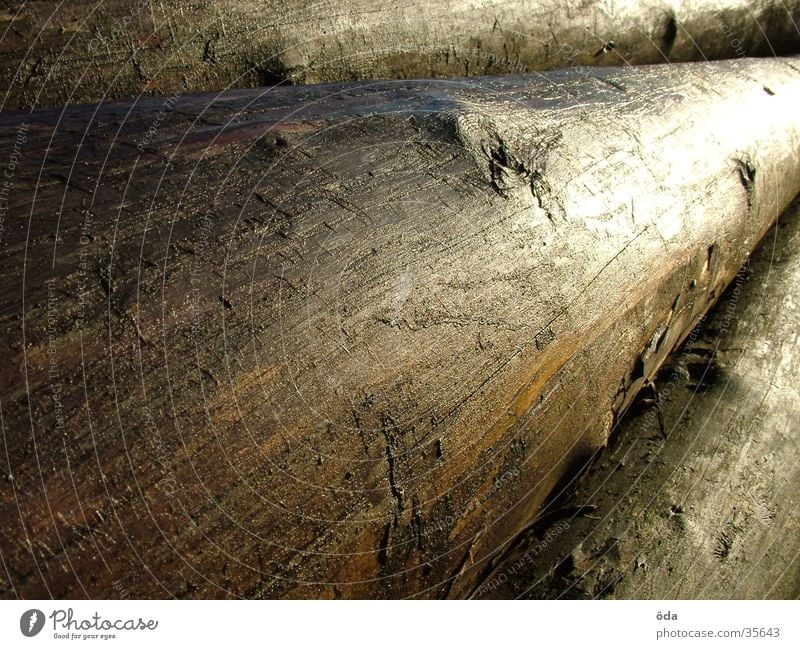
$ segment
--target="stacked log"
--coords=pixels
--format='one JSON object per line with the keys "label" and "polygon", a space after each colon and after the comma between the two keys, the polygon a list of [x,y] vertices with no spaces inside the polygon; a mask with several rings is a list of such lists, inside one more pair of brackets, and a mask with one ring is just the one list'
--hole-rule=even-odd
{"label": "stacked log", "polygon": [[800,378],[796,364],[798,305],[792,298],[800,277],[800,201],[796,201],[738,274],[709,316],[672,357],[612,435],[614,442],[604,449],[566,491],[571,497],[556,497],[551,508],[510,546],[475,591],[476,598],[767,599],[796,599],[800,594],[797,521],[800,493],[797,427]]}
{"label": "stacked log", "polygon": [[533,519],[557,483],[605,442],[616,418],[724,289],[758,241],[800,189],[800,72],[796,58],[551,73],[466,80],[363,83],[240,91],[183,98],[169,109],[157,98],[0,116],[1,160],[8,162],[0,259],[0,352],[9,365],[0,378],[4,462],[0,538],[7,575],[1,577],[5,595],[73,597],[279,597],[462,596],[478,582],[492,556]]}
{"label": "stacked log", "polygon": [[136,97],[143,93],[168,95],[288,83],[313,83],[361,79],[446,77],[513,73],[587,65],[620,65],[691,61],[796,53],[800,48],[800,2],[796,0],[697,0],[587,1],[576,3],[555,0],[407,1],[403,3],[349,0],[329,4],[299,0],[244,2],[240,0],[199,0],[158,3],[142,0],[107,0],[101,3],[13,0],[0,18],[0,87],[7,89],[0,102],[5,109],[52,106]]}

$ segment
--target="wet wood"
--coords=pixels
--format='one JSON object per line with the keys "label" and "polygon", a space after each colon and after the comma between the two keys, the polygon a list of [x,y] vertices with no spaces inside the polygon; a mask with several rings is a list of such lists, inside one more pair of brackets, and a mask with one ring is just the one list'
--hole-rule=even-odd
{"label": "wet wood", "polygon": [[135,0],[106,0],[102,3],[10,0],[0,16],[0,105],[7,108],[55,106],[156,94],[167,95],[288,83],[312,83],[358,79],[440,77],[514,73],[582,65],[619,65],[800,53],[800,2],[796,0],[690,0],[641,0],[634,2],[555,0],[392,2],[369,0],[340,0],[332,4],[298,0],[265,1],[219,0],[174,1],[163,3]]}
{"label": "wet wood", "polygon": [[614,420],[728,284],[755,245],[800,188],[800,71],[794,59],[608,69],[465,80],[348,84],[191,96],[172,109],[161,99],[0,116],[0,161],[9,161],[0,244],[0,409],[4,444],[0,539],[3,594],[33,596],[460,597],[471,591],[493,557],[533,519],[559,480],[605,443]]}

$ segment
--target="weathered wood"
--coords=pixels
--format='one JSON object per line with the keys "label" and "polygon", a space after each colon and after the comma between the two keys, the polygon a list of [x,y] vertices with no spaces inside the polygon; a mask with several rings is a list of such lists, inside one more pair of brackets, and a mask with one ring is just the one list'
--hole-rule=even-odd
{"label": "weathered wood", "polygon": [[547,75],[321,86],[188,97],[173,112],[158,113],[162,99],[0,117],[0,160],[15,160],[0,258],[0,353],[9,366],[0,377],[5,477],[0,511],[6,594],[77,596],[460,596],[469,591],[491,555],[530,522],[558,480],[605,442],[614,418],[734,276],[748,253],[800,188],[800,73],[795,59],[555,72]]}
{"label": "weathered wood", "polygon": [[476,590],[476,597],[716,599],[798,598],[800,594],[800,472],[797,424],[800,419],[800,375],[797,362],[800,307],[793,297],[800,281],[800,201],[795,202],[736,278],[708,318],[669,361],[654,381],[655,395],[650,390],[614,435],[617,441],[601,453],[581,478],[570,499],[561,499],[550,515],[521,537]]}
{"label": "weathered wood", "polygon": [[242,0],[185,0],[157,3],[146,0],[107,0],[103,2],[11,1],[0,18],[0,88],[7,89],[0,100],[6,108],[54,106],[151,94],[169,94],[288,83],[311,83],[357,79],[431,77],[516,73],[578,65],[614,65],[701,60],[800,53],[800,0],[640,0],[631,3],[606,0],[417,1],[339,0],[333,4],[296,0],[246,2]]}

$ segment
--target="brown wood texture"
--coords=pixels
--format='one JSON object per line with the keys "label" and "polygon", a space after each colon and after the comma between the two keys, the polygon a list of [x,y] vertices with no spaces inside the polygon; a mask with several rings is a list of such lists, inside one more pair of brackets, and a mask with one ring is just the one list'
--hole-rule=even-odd
{"label": "brown wood texture", "polygon": [[491,78],[314,86],[186,97],[169,108],[163,99],[0,116],[0,157],[5,169],[0,247],[0,409],[4,449],[0,540],[6,596],[460,597],[470,591],[491,556],[529,523],[560,478],[605,443],[615,417],[729,283],[753,247],[800,189],[800,71],[795,58],[617,69],[610,68]]}
{"label": "brown wood texture", "polygon": [[211,0],[157,2],[134,0],[74,1],[32,0],[5,2],[0,15],[0,102],[6,109],[134,98],[143,94],[170,94],[289,83],[312,83],[361,79],[439,77],[515,73],[580,65],[614,65],[703,60],[800,53],[800,2],[796,0],[647,0],[623,2],[604,0],[420,1],[340,0],[336,2]]}
{"label": "brown wood texture", "polygon": [[518,540],[475,591],[477,598],[512,598],[796,599],[800,594],[800,442],[798,435],[800,380],[797,358],[800,351],[797,327],[800,306],[794,298],[800,277],[800,201],[795,201],[739,274],[703,324],[672,357],[618,429],[615,442],[601,452],[577,483],[571,498],[561,500]]}

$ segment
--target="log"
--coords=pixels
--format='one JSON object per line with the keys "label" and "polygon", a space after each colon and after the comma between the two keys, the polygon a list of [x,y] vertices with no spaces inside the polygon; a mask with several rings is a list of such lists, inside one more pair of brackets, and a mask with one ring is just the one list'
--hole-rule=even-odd
{"label": "log", "polygon": [[6,109],[54,106],[114,99],[133,99],[142,93],[168,95],[231,88],[383,78],[445,77],[516,73],[582,65],[619,65],[703,60],[800,53],[800,0],[688,0],[642,0],[637,2],[540,0],[425,1],[379,2],[372,0],[340,0],[334,6],[301,0],[247,2],[232,0],[156,3],[145,0],[106,0],[102,3],[13,0],[0,18],[0,87],[7,89],[0,100]]}
{"label": "log", "polygon": [[800,595],[800,532],[797,514],[800,504],[800,473],[796,424],[800,417],[797,325],[800,309],[793,297],[800,278],[800,201],[796,201],[767,236],[708,317],[671,358],[614,434],[616,442],[602,451],[578,480],[569,498],[560,498],[551,512],[516,541],[474,593],[478,598],[761,599],[797,599]]}
{"label": "log", "polygon": [[460,597],[470,592],[492,556],[531,521],[560,479],[606,442],[614,420],[735,276],[748,254],[800,188],[800,71],[796,58],[633,68],[607,68],[467,80],[364,83],[253,90],[187,97],[179,111],[165,110],[163,98],[0,116],[0,160],[9,162],[0,257],[0,353],[9,367],[0,377],[4,467],[0,536],[6,596],[134,597]]}

